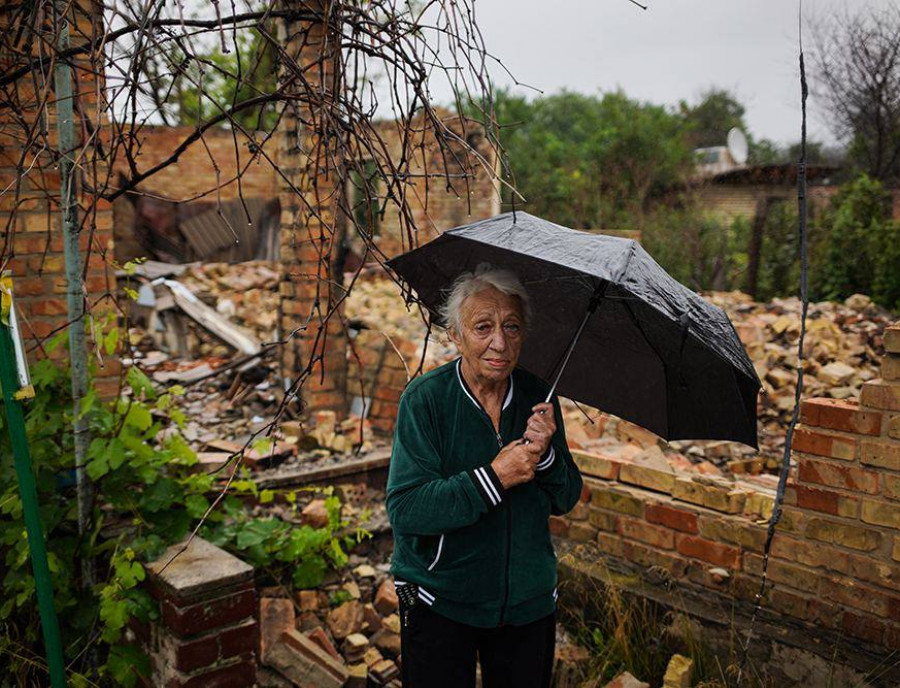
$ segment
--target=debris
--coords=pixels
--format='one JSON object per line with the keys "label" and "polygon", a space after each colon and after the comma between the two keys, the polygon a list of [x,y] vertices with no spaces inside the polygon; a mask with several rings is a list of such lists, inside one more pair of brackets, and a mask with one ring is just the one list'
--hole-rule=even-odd
{"label": "debris", "polygon": [[650,688],[650,684],[640,681],[627,671],[625,671],[608,683],[606,684],[605,688]]}
{"label": "debris", "polygon": [[691,659],[682,655],[676,654],[671,658],[664,676],[663,688],[690,688],[692,681],[694,665],[694,661]]}

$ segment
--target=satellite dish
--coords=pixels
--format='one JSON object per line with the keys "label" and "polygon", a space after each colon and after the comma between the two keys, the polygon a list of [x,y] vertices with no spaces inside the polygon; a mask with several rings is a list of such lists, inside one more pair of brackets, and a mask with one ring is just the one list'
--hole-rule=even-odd
{"label": "satellite dish", "polygon": [[735,127],[730,129],[727,135],[727,146],[729,153],[734,161],[739,165],[743,165],[747,162],[748,156],[748,143],[745,135],[739,128]]}

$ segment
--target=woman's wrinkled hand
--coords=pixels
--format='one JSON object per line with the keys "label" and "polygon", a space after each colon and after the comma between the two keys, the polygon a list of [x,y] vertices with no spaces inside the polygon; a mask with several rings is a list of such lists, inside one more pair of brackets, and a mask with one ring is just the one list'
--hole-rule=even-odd
{"label": "woman's wrinkled hand", "polygon": [[519,439],[505,446],[491,463],[491,467],[504,488],[508,489],[516,485],[526,483],[533,479],[536,465],[540,457],[525,443],[523,439]]}
{"label": "woman's wrinkled hand", "polygon": [[537,457],[543,456],[549,449],[550,443],[556,429],[553,407],[551,403],[543,403],[533,406],[533,415],[529,418],[523,438],[529,442],[528,449],[535,453]]}

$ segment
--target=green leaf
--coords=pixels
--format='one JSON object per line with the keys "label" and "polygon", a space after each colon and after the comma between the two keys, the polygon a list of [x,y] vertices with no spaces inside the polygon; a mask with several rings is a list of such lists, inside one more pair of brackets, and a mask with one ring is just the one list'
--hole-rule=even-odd
{"label": "green leaf", "polygon": [[197,519],[201,518],[205,513],[209,506],[209,502],[203,495],[194,494],[187,497],[185,501],[186,510],[191,517]]}
{"label": "green leaf", "polygon": [[259,493],[259,500],[260,504],[267,504],[273,502],[275,494],[273,490],[265,489]]}
{"label": "green leaf", "polygon": [[273,518],[267,519],[256,519],[246,524],[238,533],[236,542],[238,549],[246,549],[264,542],[278,530],[281,524],[279,521]]}
{"label": "green leaf", "polygon": [[91,480],[96,481],[98,480],[109,472],[109,467],[106,456],[104,455],[98,457],[92,461],[88,462],[86,469],[87,473]]}
{"label": "green leaf", "polygon": [[141,431],[147,430],[152,425],[152,417],[150,411],[145,407],[136,403],[131,406],[125,419],[125,423]]}
{"label": "green leaf", "polygon": [[146,399],[156,399],[157,393],[149,378],[135,366],[131,366],[128,370],[127,377],[127,382],[134,392],[139,398],[142,394]]}
{"label": "green leaf", "polygon": [[126,456],[126,452],[123,442],[118,438],[113,438],[109,443],[106,451],[107,463],[112,470],[118,469],[124,463]]}
{"label": "green leaf", "polygon": [[106,354],[110,356],[114,354],[119,340],[119,330],[117,327],[113,327],[104,337],[103,344]]}

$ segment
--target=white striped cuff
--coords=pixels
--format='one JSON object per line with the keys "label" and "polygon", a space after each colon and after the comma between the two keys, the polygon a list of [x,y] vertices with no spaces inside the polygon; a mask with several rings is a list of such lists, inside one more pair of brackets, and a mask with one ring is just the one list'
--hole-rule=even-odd
{"label": "white striped cuff", "polygon": [[490,464],[479,467],[469,472],[469,476],[488,508],[497,507],[502,502],[505,490],[490,465]]}
{"label": "white striped cuff", "polygon": [[555,449],[551,446],[547,454],[540,460],[536,466],[536,470],[540,471],[548,469],[553,463],[555,459]]}

